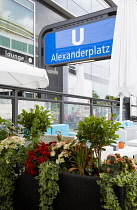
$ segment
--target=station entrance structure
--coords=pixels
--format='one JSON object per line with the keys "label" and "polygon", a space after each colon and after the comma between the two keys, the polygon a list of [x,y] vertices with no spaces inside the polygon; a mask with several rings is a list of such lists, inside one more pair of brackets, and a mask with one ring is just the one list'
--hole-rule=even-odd
{"label": "station entrance structure", "polygon": [[113,41],[113,37],[117,7],[113,7],[85,15],[71,19],[47,26],[42,29],[39,36],[38,45],[38,55],[39,59],[38,66],[39,68],[43,68],[46,66],[50,66],[55,67],[68,65],[70,63],[89,61],[95,61],[109,59],[111,58],[111,54]]}

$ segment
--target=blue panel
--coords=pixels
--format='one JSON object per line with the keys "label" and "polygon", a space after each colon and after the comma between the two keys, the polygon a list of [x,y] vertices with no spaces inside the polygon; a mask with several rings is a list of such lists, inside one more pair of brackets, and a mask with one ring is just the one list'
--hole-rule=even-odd
{"label": "blue panel", "polygon": [[131,120],[125,122],[126,124],[126,126],[133,127],[134,127],[134,125],[133,121],[129,121]]}
{"label": "blue panel", "polygon": [[76,133],[74,132],[69,132],[69,136],[76,136]]}
{"label": "blue panel", "polygon": [[69,125],[67,124],[59,124],[55,125],[52,125],[52,135],[57,135],[57,131],[59,131],[63,134],[61,135],[68,136],[69,136]]}
{"label": "blue panel", "polygon": [[45,134],[51,134],[51,128],[48,128],[46,133],[45,131]]}
{"label": "blue panel", "polygon": [[44,38],[44,61],[46,65],[57,64],[67,62],[72,62],[82,60],[86,60],[98,57],[107,56],[111,55],[112,49],[113,38],[115,22],[115,17],[112,17],[107,19],[88,24],[64,30],[57,32],[46,34]]}

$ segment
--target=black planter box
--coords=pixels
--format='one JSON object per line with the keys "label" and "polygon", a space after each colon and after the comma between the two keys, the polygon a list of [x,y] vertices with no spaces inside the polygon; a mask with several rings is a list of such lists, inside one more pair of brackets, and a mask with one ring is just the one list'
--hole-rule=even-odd
{"label": "black planter box", "polygon": [[116,195],[119,201],[120,206],[122,210],[126,209],[124,207],[124,202],[126,195],[126,191],[125,186],[122,187],[116,186],[115,185],[114,190]]}
{"label": "black planter box", "polygon": [[100,189],[96,182],[96,180],[100,180],[99,179],[98,177],[93,177],[82,175],[73,174],[67,173],[62,173],[59,180],[60,192],[54,202],[53,207],[54,210],[101,210],[100,197]]}
{"label": "black planter box", "polygon": [[[93,177],[84,175],[80,175],[67,173],[64,173],[60,174],[58,183],[59,185],[60,191],[57,196],[53,203],[53,210],[104,210],[101,206],[100,199],[100,188],[97,184],[96,181],[100,179],[99,177]],[[39,188],[37,180],[35,179],[33,175],[29,175],[26,171],[16,180],[15,185],[15,191],[13,199],[14,209],[15,210],[39,210],[39,197],[38,188]],[[123,210],[124,210],[124,204],[125,188],[117,187],[116,185],[115,190],[116,194],[119,200],[120,205]]]}
{"label": "black planter box", "polygon": [[38,189],[39,187],[38,182],[34,177],[34,176],[27,173],[27,172],[23,172],[21,176],[19,176],[15,182],[15,189],[13,197],[13,204],[14,210],[39,210],[39,194]]}

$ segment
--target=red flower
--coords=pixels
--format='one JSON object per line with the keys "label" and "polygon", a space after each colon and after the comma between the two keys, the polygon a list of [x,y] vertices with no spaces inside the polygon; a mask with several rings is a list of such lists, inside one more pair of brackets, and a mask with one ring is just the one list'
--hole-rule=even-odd
{"label": "red flower", "polygon": [[38,165],[42,163],[43,162],[45,162],[45,159],[42,157],[38,157]]}
{"label": "red flower", "polygon": [[28,155],[29,156],[34,155],[34,151],[33,150],[29,150]]}
{"label": "red flower", "polygon": [[50,152],[48,152],[44,151],[43,154],[45,156],[50,156]]}
{"label": "red flower", "polygon": [[35,145],[35,146],[34,150],[30,150],[28,153],[28,157],[24,165],[26,169],[26,171],[30,174],[37,174],[38,172],[38,165],[39,165],[43,162],[47,161],[48,160],[50,156],[49,147],[48,147],[49,145],[44,143],[44,142],[39,143],[41,144]]}

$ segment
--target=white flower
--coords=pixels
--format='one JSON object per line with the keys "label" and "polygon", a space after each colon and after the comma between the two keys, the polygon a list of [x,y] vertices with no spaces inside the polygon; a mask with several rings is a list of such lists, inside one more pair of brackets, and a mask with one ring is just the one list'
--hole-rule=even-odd
{"label": "white flower", "polygon": [[56,145],[56,148],[58,148],[64,145],[64,142],[62,140],[60,143],[59,141]]}
{"label": "white flower", "polygon": [[21,138],[17,136],[10,136],[12,137],[8,137],[0,142],[0,155],[2,151],[2,150],[7,149],[18,149],[18,147],[24,145],[25,143],[24,139]]}
{"label": "white flower", "polygon": [[69,149],[70,144],[65,144],[64,147],[64,149]]}
{"label": "white flower", "polygon": [[55,151],[51,151],[50,154],[51,157],[55,156],[56,152],[55,154]]}
{"label": "white flower", "polygon": [[64,157],[68,157],[69,156],[69,152],[66,150],[62,151],[58,156],[59,158]]}
{"label": "white flower", "polygon": [[56,164],[61,164],[59,163],[65,162],[64,158],[59,158],[56,160]]}

